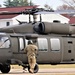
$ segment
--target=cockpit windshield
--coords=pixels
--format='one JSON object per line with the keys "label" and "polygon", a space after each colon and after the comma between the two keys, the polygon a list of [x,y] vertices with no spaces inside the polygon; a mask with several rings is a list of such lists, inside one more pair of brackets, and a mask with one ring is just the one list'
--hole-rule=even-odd
{"label": "cockpit windshield", "polygon": [[9,48],[10,46],[10,42],[9,37],[5,36],[1,36],[0,39],[0,48]]}

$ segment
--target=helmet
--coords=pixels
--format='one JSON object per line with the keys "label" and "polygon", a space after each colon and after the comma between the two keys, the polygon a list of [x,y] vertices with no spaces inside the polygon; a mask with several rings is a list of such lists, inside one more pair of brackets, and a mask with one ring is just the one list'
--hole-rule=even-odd
{"label": "helmet", "polygon": [[33,42],[29,40],[28,43],[29,44],[33,44]]}

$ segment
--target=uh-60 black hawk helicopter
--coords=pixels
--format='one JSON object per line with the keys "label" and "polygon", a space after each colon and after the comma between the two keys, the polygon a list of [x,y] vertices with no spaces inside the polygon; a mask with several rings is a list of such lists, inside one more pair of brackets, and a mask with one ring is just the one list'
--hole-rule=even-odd
{"label": "uh-60 black hawk helicopter", "polygon": [[20,65],[24,68],[28,68],[28,72],[29,71],[29,67],[30,68],[28,64],[26,53],[25,54],[24,49],[27,45],[29,39],[30,40],[35,44],[38,46],[38,50],[37,61],[38,64],[37,64],[36,64],[34,69],[34,73],[37,73],[39,69],[38,65],[39,64],[53,64],[51,65],[56,64],[75,64],[75,34],[74,36],[75,32],[75,25],[73,24],[66,24],[56,23],[42,22],[41,14],[40,16],[40,20],[39,22],[35,22],[35,18],[34,17],[34,22],[31,22],[30,19],[30,15],[36,16],[34,15],[45,13],[43,14],[58,13],[56,12],[52,12],[46,11],[42,9],[30,9],[28,10],[27,10],[23,12],[1,12],[0,15],[15,14],[29,14],[29,23],[23,23],[19,21],[19,25],[10,26],[8,27],[0,28],[0,32],[5,32],[1,34],[0,35],[0,69],[2,73],[9,73],[10,69],[11,69],[10,65],[16,64]]}

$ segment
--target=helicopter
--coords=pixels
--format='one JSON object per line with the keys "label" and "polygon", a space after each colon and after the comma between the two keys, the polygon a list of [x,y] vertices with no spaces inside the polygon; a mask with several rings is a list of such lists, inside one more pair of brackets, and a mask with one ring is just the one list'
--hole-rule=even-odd
{"label": "helicopter", "polygon": [[[27,56],[24,50],[24,49],[28,44],[29,39],[31,41],[36,45],[38,46],[38,49],[37,62],[34,69],[34,73],[37,73],[39,71],[39,67],[38,64],[50,64],[54,65],[59,64],[75,64],[75,24],[64,24],[56,22],[52,23],[46,22],[42,22],[41,14],[43,13],[46,14],[55,13],[59,13],[57,12],[51,11],[53,12],[42,10],[44,9],[28,9],[28,10],[21,12],[0,12],[0,15],[15,14],[29,14],[29,23],[23,23],[19,21],[18,20],[19,24],[19,25],[10,26],[6,27],[0,28],[0,33],[1,31],[0,36],[0,71],[3,73],[9,73],[9,72],[11,69],[10,65],[12,64],[12,65],[16,64],[23,67],[23,69],[28,68],[29,73],[30,71],[29,72],[30,66],[28,64]],[[30,15],[36,16],[34,15],[40,15],[40,21],[38,22],[37,23],[34,16],[34,22],[31,22],[30,17]],[[62,13],[61,11],[60,13]]]}

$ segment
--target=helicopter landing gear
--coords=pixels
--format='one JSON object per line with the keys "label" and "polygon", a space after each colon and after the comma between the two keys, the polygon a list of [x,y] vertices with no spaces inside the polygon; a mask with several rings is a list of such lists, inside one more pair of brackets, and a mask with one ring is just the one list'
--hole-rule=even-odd
{"label": "helicopter landing gear", "polygon": [[2,66],[1,64],[1,69],[0,69],[2,73],[9,73],[10,69],[11,69],[10,65],[4,64]]}
{"label": "helicopter landing gear", "polygon": [[[37,73],[39,69],[39,68],[38,64],[36,64],[34,69],[34,73]],[[30,74],[31,73],[30,70],[30,66],[28,66],[28,70]]]}

